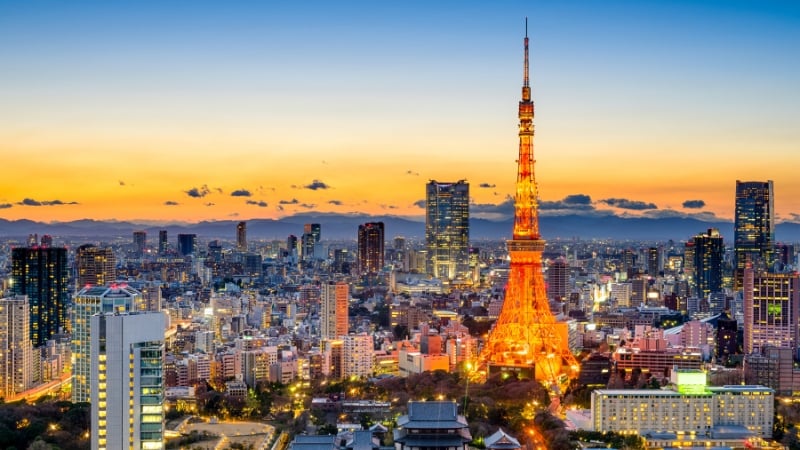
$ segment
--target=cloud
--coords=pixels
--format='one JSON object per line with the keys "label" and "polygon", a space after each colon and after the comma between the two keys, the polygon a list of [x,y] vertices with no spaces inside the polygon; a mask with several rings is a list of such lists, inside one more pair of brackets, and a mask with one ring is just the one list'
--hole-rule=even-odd
{"label": "cloud", "polygon": [[247,200],[246,203],[246,204],[250,205],[254,205],[260,207],[267,207],[269,203],[262,201]]}
{"label": "cloud", "polygon": [[230,195],[234,197],[248,197],[252,196],[252,194],[249,190],[243,189],[232,191]]}
{"label": "cloud", "polygon": [[651,210],[658,209],[657,205],[653,203],[649,203],[641,201],[632,200],[621,198],[609,198],[605,199],[599,200],[599,202],[606,204],[610,206],[622,209],[635,210],[643,211],[644,210]]}
{"label": "cloud", "polygon": [[210,193],[210,190],[207,185],[203,185],[202,187],[198,188],[194,187],[184,192],[189,196],[195,198],[200,198],[204,197]]}
{"label": "cloud", "polygon": [[591,211],[595,210],[590,196],[583,194],[573,194],[565,197],[561,200],[555,201],[539,201],[539,210],[562,211]]}
{"label": "cloud", "polygon": [[165,201],[164,204],[166,206],[175,206],[179,205],[179,203],[175,201]]}
{"label": "cloud", "polygon": [[645,217],[654,219],[677,218],[688,218],[708,222],[713,222],[722,220],[713,213],[709,212],[685,213],[685,212],[668,209],[663,210],[650,210],[642,213],[642,217]]}
{"label": "cloud", "polygon": [[227,216],[232,217],[238,217],[239,215],[239,213],[237,212],[233,212],[235,213],[231,213]]}
{"label": "cloud", "polygon": [[280,200],[279,203],[281,205],[295,205],[301,203],[295,198],[291,199],[293,200]]}
{"label": "cloud", "polygon": [[327,203],[330,204],[338,206],[342,206],[343,204],[343,202],[339,200],[331,200]]}
{"label": "cloud", "polygon": [[65,202],[61,200],[42,201],[38,201],[30,198],[26,198],[16,204],[23,206],[50,206],[71,205],[75,205],[80,203],[73,201]]}
{"label": "cloud", "polygon": [[470,209],[470,215],[477,218],[492,219],[501,219],[511,217],[514,215],[514,200],[511,196],[507,196],[504,201],[498,204],[485,203],[485,204],[471,203],[469,207]]}
{"label": "cloud", "polygon": [[478,186],[481,188],[495,188],[496,186],[496,184],[484,183],[482,183]]}
{"label": "cloud", "polygon": [[682,203],[683,208],[692,209],[701,209],[705,206],[705,202],[702,200],[687,200]]}
{"label": "cloud", "polygon": [[419,172],[418,172],[411,170],[407,170],[406,173],[407,175],[418,176],[419,176]]}
{"label": "cloud", "polygon": [[419,208],[425,209],[426,207],[426,200],[424,199],[420,200],[419,200],[413,203],[413,205]]}
{"label": "cloud", "polygon": [[312,209],[316,207],[318,205],[314,204],[302,203],[297,206],[307,209]]}
{"label": "cloud", "polygon": [[790,213],[790,217],[791,218],[787,219],[793,222],[800,222],[800,214],[796,213]]}
{"label": "cloud", "polygon": [[283,206],[279,205],[277,205],[276,208],[278,211],[284,211],[284,210]]}
{"label": "cloud", "polygon": [[206,204],[205,202],[205,206],[210,207],[210,206],[214,206],[215,204],[211,202],[207,202]]}
{"label": "cloud", "polygon": [[119,180],[119,186],[126,186],[126,184],[123,180]]}
{"label": "cloud", "polygon": [[397,209],[398,207],[394,205],[381,204],[380,207],[383,209]]}
{"label": "cloud", "polygon": [[330,186],[320,180],[314,179],[313,182],[307,185],[303,186],[305,189],[316,190],[324,189],[328,189],[331,187]]}
{"label": "cloud", "polygon": [[0,209],[7,209],[12,207],[14,206],[10,203],[3,203],[1,204],[0,205]]}

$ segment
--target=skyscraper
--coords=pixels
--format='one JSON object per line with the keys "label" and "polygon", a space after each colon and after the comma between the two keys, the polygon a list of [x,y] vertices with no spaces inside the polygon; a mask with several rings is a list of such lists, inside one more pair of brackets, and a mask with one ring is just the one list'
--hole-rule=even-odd
{"label": "skyscraper", "polygon": [[647,273],[650,277],[654,278],[658,276],[660,271],[663,270],[662,257],[662,249],[659,247],[649,247],[647,250]]}
{"label": "skyscraper", "polygon": [[332,340],[348,334],[349,328],[349,287],[347,283],[330,281],[322,284],[321,288],[320,329],[321,338]]}
{"label": "skyscraper", "polygon": [[91,320],[91,391],[90,396],[91,410],[92,450],[116,449],[162,449],[164,441],[164,421],[163,404],[164,394],[163,371],[165,316],[160,312],[120,314],[109,313],[92,315]]}
{"label": "skyscraper", "polygon": [[310,261],[314,259],[315,255],[315,251],[321,239],[321,224],[315,223],[309,223],[304,225],[304,232],[301,237],[302,253],[302,257],[303,261]]}
{"label": "skyscraper", "polygon": [[158,251],[160,255],[166,255],[169,249],[168,236],[168,230],[159,230],[159,242]]}
{"label": "skyscraper", "polygon": [[569,265],[564,257],[560,257],[548,264],[547,277],[547,288],[548,298],[552,300],[565,301],[567,298],[569,286]]}
{"label": "skyscraper", "polygon": [[358,254],[359,270],[362,274],[379,272],[384,266],[384,222],[370,222],[365,224],[359,225],[358,232]]}
{"label": "skyscraper", "polygon": [[196,234],[178,234],[178,253],[182,256],[188,256],[196,254],[197,238]]}
{"label": "skyscraper", "polygon": [[135,305],[142,302],[141,293],[126,285],[113,285],[111,286],[96,286],[84,288],[75,295],[72,311],[72,322],[73,326],[72,337],[73,372],[72,385],[72,399],[73,403],[89,401],[91,365],[90,361],[91,351],[90,345],[92,337],[90,327],[92,315],[103,313],[125,313],[135,311]]}
{"label": "skyscraper", "polygon": [[236,230],[236,234],[237,250],[242,251],[246,251],[248,247],[247,246],[247,230],[246,226],[247,226],[246,222],[241,221],[237,225]]}
{"label": "skyscraper", "polygon": [[748,266],[743,270],[744,348],[744,354],[762,351],[766,346],[789,348],[796,350],[798,346],[798,307],[800,307],[800,276],[796,273],[776,273],[756,272],[752,267]]}
{"label": "skyscraper", "polygon": [[28,298],[23,295],[0,299],[0,396],[7,399],[30,388],[33,380],[33,348],[30,336],[30,319]]}
{"label": "skyscraper", "polygon": [[67,260],[67,248],[55,247],[12,248],[12,285],[13,293],[17,295],[26,295],[29,302],[30,324],[30,338],[35,348],[43,345],[56,334],[65,331],[68,324],[66,314],[68,295],[69,270]]}
{"label": "skyscraper", "polygon": [[77,271],[76,284],[77,289],[87,286],[102,285],[113,282],[116,278],[116,259],[112,247],[97,247],[91,244],[85,244],[77,248],[76,255],[76,267]]}
{"label": "skyscraper", "polygon": [[136,257],[142,257],[146,250],[146,241],[147,235],[146,231],[133,231],[133,241],[134,253]]}
{"label": "skyscraper", "polygon": [[443,280],[470,279],[469,266],[469,185],[464,179],[453,183],[444,183],[431,180],[426,186],[426,226],[425,230],[427,257],[426,264],[426,272],[430,275]]}
{"label": "skyscraper", "polygon": [[775,241],[774,236],[774,203],[773,184],[772,180],[764,182],[760,181],[753,181],[745,182],[736,180],[736,189],[734,228],[734,261],[735,265],[734,286],[736,290],[741,289],[743,272],[746,264],[749,260],[757,272],[772,268]]}
{"label": "skyscraper", "polygon": [[694,293],[699,298],[707,298],[709,294],[722,291],[722,287],[724,248],[723,238],[717,229],[708,229],[706,234],[699,234],[694,237],[694,261],[693,265],[694,269],[693,279],[695,288]]}

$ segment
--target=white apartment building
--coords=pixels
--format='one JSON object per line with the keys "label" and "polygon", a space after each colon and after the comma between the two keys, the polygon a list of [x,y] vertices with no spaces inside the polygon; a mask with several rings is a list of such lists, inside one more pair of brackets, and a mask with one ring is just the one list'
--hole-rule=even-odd
{"label": "white apartment building", "polygon": [[132,448],[150,450],[164,449],[164,396],[163,365],[166,316],[160,312],[140,313],[113,313],[97,314],[91,317],[91,361],[90,390],[91,414],[91,450],[122,449]]}

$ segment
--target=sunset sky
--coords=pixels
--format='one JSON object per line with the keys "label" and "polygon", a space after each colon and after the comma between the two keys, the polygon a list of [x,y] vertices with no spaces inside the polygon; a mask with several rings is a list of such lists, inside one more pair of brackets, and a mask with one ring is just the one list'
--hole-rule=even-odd
{"label": "sunset sky", "polygon": [[543,208],[549,214],[574,210],[636,215],[690,214],[732,219],[735,180],[775,180],[776,210],[782,220],[800,221],[800,3],[761,1],[453,1],[153,2],[0,1],[0,218],[63,221],[85,218],[172,221],[276,218],[309,211],[420,216],[425,182],[468,180],[476,214],[494,218],[510,211],[507,198],[514,190],[517,149],[517,106],[522,78],[524,18],[529,17],[533,97],[536,105],[536,171]]}

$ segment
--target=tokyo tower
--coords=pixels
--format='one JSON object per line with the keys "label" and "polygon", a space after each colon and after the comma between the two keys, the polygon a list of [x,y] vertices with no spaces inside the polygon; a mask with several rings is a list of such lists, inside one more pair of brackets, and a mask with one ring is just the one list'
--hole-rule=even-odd
{"label": "tokyo tower", "polygon": [[533,120],[534,110],[529,83],[529,70],[527,20],[524,42],[524,72],[522,92],[522,99],[519,103],[519,153],[515,200],[515,214],[513,238],[506,243],[510,256],[510,271],[503,304],[499,317],[489,335],[480,355],[479,365],[488,371],[489,375],[500,372],[515,372],[519,377],[534,378],[552,388],[562,387],[570,379],[577,377],[579,365],[568,347],[567,323],[557,321],[550,311],[542,269],[542,253],[546,245],[539,232],[537,187],[534,174],[533,140],[534,132]]}

